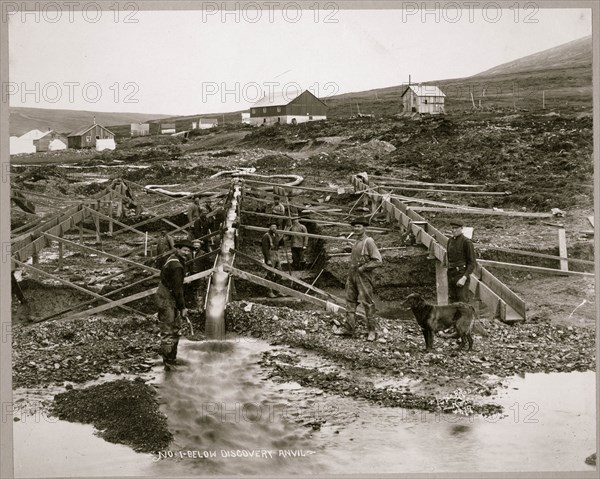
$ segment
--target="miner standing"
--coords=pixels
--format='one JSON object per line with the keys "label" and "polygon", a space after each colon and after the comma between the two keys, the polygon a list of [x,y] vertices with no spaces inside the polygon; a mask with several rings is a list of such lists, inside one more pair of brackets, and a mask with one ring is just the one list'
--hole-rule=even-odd
{"label": "miner standing", "polygon": [[184,295],[184,280],[186,269],[185,263],[190,257],[193,247],[192,243],[187,240],[175,242],[175,253],[170,256],[162,267],[160,275],[160,283],[155,296],[156,303],[158,310],[158,320],[160,332],[160,350],[166,370],[176,364],[176,358],[181,326],[181,318],[187,318],[188,311],[185,306]]}
{"label": "miner standing", "polygon": [[368,218],[357,218],[351,222],[356,241],[352,248],[349,273],[346,284],[346,319],[343,326],[334,332],[337,334],[350,336],[354,335],[356,324],[356,311],[358,303],[362,303],[364,307],[368,333],[367,341],[375,341],[378,335],[375,317],[376,308],[374,301],[374,270],[382,265],[382,258],[373,238],[366,235],[366,228],[369,224]]}
{"label": "miner standing", "polygon": [[[273,268],[281,270],[281,263],[279,253],[279,248],[283,242],[283,238],[276,232],[278,227],[277,220],[273,218],[268,225],[269,230],[262,236],[261,247],[265,264]],[[266,276],[266,279],[277,283],[278,278],[277,275],[269,271]],[[268,297],[273,298],[279,296],[283,296],[282,294],[275,292],[270,288],[268,292]]]}
{"label": "miner standing", "polygon": [[300,223],[298,217],[292,217],[292,224],[289,231],[303,234],[301,235],[288,235],[291,236],[290,242],[292,258],[292,265],[295,270],[300,270],[303,268],[304,260],[304,255],[308,242],[307,227]]}
{"label": "miner standing", "polygon": [[448,265],[447,269],[448,291],[448,299],[449,303],[460,302],[469,302],[469,290],[470,276],[476,265],[476,255],[473,242],[463,234],[463,224],[459,222],[451,222],[452,235],[449,239],[447,245],[447,255]]}

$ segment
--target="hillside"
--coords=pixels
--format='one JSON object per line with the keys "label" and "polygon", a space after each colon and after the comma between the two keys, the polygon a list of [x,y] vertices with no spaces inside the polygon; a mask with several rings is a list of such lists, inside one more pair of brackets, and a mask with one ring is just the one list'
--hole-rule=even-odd
{"label": "hillside", "polygon": [[97,123],[103,125],[120,124],[136,122],[143,122],[152,119],[168,118],[170,115],[149,114],[139,113],[118,113],[60,109],[51,109],[16,107],[9,107],[10,135],[21,135],[33,129],[37,129],[44,131],[50,128],[62,133],[68,133],[81,127],[88,124],[92,124],[95,115]]}
{"label": "hillside", "polygon": [[502,64],[475,75],[477,77],[513,73],[529,72],[539,70],[545,70],[555,68],[577,68],[590,66],[592,63],[592,39],[591,35],[561,45]]}

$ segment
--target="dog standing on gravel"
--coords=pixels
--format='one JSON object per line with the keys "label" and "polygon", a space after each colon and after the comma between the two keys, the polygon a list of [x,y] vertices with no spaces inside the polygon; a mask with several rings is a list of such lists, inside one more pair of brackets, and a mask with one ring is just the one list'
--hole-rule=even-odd
{"label": "dog standing on gravel", "polygon": [[406,298],[405,302],[411,309],[417,322],[421,328],[425,339],[426,346],[426,350],[431,350],[433,346],[433,337],[435,332],[447,329],[453,327],[456,331],[461,344],[460,348],[464,349],[465,344],[468,343],[468,350],[471,351],[473,343],[472,332],[476,314],[474,307],[469,304],[461,302],[440,306],[427,303],[421,295],[417,293],[412,293]]}

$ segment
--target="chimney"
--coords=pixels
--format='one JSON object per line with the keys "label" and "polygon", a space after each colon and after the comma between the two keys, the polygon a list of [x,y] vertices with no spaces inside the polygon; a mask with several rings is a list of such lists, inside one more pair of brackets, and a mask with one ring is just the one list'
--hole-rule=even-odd
{"label": "chimney", "polygon": [[411,84],[411,75],[409,74],[408,86],[412,85]]}

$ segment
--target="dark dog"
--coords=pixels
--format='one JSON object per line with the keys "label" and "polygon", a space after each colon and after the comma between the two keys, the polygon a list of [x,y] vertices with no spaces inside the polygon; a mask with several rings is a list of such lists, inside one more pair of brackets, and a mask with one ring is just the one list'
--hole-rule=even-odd
{"label": "dark dog", "polygon": [[476,313],[472,305],[460,302],[439,306],[426,303],[422,296],[416,293],[412,293],[407,298],[405,302],[411,309],[424,335],[426,346],[426,350],[431,350],[433,346],[433,337],[435,332],[447,329],[453,327],[456,331],[461,343],[461,350],[468,341],[468,351],[472,349],[473,342],[472,335],[472,331]]}

